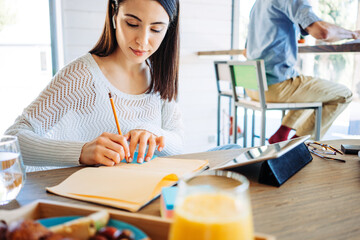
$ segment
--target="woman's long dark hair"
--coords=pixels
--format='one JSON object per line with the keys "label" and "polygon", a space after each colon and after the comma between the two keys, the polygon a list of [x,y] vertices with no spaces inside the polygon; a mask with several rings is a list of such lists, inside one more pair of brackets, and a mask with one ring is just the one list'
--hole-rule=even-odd
{"label": "woman's long dark hair", "polygon": [[[151,81],[147,93],[154,92],[159,92],[162,99],[170,100],[177,99],[178,91],[178,80],[179,58],[179,0],[154,0],[161,4],[169,15],[170,21],[166,34],[162,42],[157,51],[150,56],[147,63],[150,69],[151,77]],[[130,1],[128,0],[109,0],[107,10],[104,28],[99,40],[90,52],[92,54],[102,57],[107,56],[114,52],[114,51],[118,45],[116,40],[115,31],[117,31],[113,28],[112,19],[113,15],[117,15],[118,11],[118,6],[125,1]]]}

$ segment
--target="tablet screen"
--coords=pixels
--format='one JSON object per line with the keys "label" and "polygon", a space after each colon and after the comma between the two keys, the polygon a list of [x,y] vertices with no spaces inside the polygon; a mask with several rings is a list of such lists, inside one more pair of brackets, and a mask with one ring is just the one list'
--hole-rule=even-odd
{"label": "tablet screen", "polygon": [[253,163],[270,159],[278,158],[289,151],[305,141],[311,136],[307,135],[306,136],[300,137],[293,139],[273,144],[262,146],[252,148],[242,153],[238,156],[232,160],[224,164],[216,166],[211,169],[226,169],[236,167]]}

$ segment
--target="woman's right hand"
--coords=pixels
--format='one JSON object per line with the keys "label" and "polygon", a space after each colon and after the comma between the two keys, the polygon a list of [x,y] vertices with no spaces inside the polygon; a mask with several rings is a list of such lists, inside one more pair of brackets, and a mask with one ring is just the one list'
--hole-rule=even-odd
{"label": "woman's right hand", "polygon": [[127,161],[130,155],[129,146],[127,141],[125,137],[120,135],[106,132],[103,132],[100,136],[96,138],[92,141],[87,143],[83,146],[79,160],[81,164],[89,165],[102,164],[106,166],[112,166],[119,163],[124,157]]}

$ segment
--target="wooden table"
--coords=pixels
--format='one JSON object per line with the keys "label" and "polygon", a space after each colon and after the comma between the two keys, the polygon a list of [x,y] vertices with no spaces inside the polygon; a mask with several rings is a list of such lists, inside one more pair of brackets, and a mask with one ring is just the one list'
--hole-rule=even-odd
{"label": "wooden table", "polygon": [[[360,42],[357,41],[353,43],[338,44],[334,44],[312,45],[314,46],[308,45],[299,45],[298,50],[299,53],[334,53],[355,52],[360,52]],[[201,56],[230,55],[241,55],[244,53],[244,49],[232,49],[230,50],[223,50],[205,51],[201,51],[197,52],[197,55]]]}
{"label": "wooden table", "polygon": [[[315,156],[311,162],[279,188],[260,184],[251,180],[250,190],[255,226],[255,231],[274,235],[279,239],[360,239],[360,233],[359,221],[360,217],[360,165],[359,158],[355,155],[345,155],[346,163],[324,160]],[[56,196],[45,191],[45,187],[58,184],[71,174],[81,168],[72,168],[53,170],[41,172],[29,173],[25,185],[16,200],[5,206],[0,207],[0,209],[14,209],[38,199],[45,199],[94,206],[93,204]],[[195,154],[181,155],[182,158],[208,159],[210,161],[217,161],[231,159],[243,150],[227,150],[229,151],[210,152]],[[159,216],[159,199],[157,199],[143,208],[140,213]],[[360,144],[360,140],[335,140],[326,142],[338,148],[341,143],[348,144]]]}
{"label": "wooden table", "polygon": [[298,51],[300,53],[335,53],[354,52],[360,52],[360,42],[358,41],[357,41],[353,43],[337,44],[327,44],[310,46],[302,45],[299,46]]}

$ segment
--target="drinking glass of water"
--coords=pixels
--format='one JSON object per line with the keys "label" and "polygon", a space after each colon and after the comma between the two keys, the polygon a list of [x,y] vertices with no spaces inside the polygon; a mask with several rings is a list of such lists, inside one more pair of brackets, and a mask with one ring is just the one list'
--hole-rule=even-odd
{"label": "drinking glass of water", "polygon": [[16,198],[21,189],[24,184],[25,178],[25,168],[23,164],[20,148],[17,137],[5,135],[0,137],[0,205],[4,205]]}

